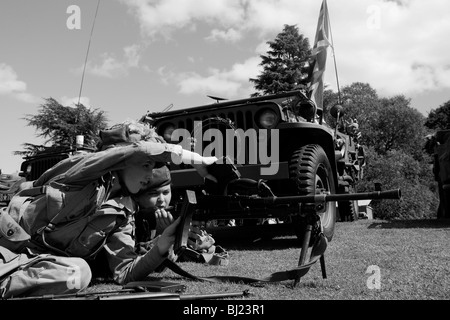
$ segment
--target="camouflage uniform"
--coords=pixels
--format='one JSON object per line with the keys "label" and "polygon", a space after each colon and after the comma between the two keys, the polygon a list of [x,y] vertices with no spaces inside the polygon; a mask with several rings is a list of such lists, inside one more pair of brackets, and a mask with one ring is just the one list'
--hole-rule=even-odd
{"label": "camouflage uniform", "polygon": [[[31,223],[39,222],[37,216],[47,216],[54,212],[60,212],[61,208],[68,205],[66,199],[76,199],[79,190],[109,174],[123,169],[128,166],[152,160],[158,162],[169,162],[173,153],[181,157],[182,151],[181,146],[162,143],[141,141],[95,153],[78,155],[64,160],[48,170],[32,184],[34,188],[49,185],[54,177],[58,177],[58,183],[65,186],[64,192],[55,194],[47,194],[46,203],[39,213],[30,203],[20,202],[13,198],[9,206],[0,210],[0,298],[24,295],[62,294],[77,292],[88,286],[92,276],[90,268],[84,259],[93,258],[100,249],[104,249],[109,267],[116,282],[122,284],[131,281],[141,280],[158,267],[165,257],[161,256],[156,248],[141,256],[134,251],[133,216],[137,209],[137,205],[129,195],[124,194],[115,198],[107,198],[95,207],[94,213],[90,215],[89,225],[82,230],[75,229],[79,219],[73,225],[73,233],[64,231],[59,242],[59,246],[67,244],[69,249],[64,248],[61,254],[34,240],[33,236],[37,230]],[[86,196],[78,198],[75,206],[86,206],[86,201],[96,201]],[[110,184],[119,183],[111,178]]]}

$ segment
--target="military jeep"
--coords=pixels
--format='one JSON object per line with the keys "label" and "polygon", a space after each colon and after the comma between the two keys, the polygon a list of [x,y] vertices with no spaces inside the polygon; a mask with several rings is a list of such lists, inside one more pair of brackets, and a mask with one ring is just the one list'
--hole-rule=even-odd
{"label": "military jeep", "polygon": [[[229,157],[234,163],[242,178],[265,182],[274,197],[322,194],[344,194],[354,192],[354,185],[360,175],[361,165],[361,154],[351,135],[331,128],[324,120],[323,110],[316,107],[302,89],[289,92],[230,101],[217,99],[215,103],[178,110],[147,113],[140,120],[149,123],[155,127],[158,134],[168,142],[181,145],[204,156]],[[302,215],[284,209],[256,211],[243,207],[239,216],[229,216],[224,208],[212,207],[198,216],[205,220],[220,221],[234,221],[234,225],[255,225],[262,224],[287,227],[302,240]],[[358,217],[356,201],[345,200],[337,202],[328,202],[319,214],[324,234],[330,241],[333,235],[336,220],[353,220]],[[171,164],[173,201],[180,204],[187,189],[202,192],[204,181],[191,166],[181,164],[177,165]],[[344,114],[341,106],[335,106],[331,113],[338,119]]]}

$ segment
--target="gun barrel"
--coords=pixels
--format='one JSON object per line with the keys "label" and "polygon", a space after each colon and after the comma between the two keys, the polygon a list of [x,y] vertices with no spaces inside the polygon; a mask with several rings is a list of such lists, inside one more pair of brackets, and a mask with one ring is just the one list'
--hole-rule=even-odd
{"label": "gun barrel", "polygon": [[180,300],[180,295],[176,293],[164,292],[137,292],[135,293],[121,294],[105,296],[100,296],[96,297],[96,300]]}
{"label": "gun barrel", "polygon": [[304,203],[329,202],[332,201],[358,200],[369,199],[401,199],[401,189],[394,189],[392,190],[382,191],[378,191],[363,193],[335,194],[321,194],[301,196],[290,196],[276,197],[254,198],[248,198],[244,200],[239,200],[243,203],[250,205],[259,205],[263,204],[266,205],[281,204]]}
{"label": "gun barrel", "polygon": [[[199,198],[198,205],[200,209],[207,209],[216,208],[212,214],[209,210],[207,214],[196,213],[196,219],[200,220],[213,217],[219,219],[235,218],[244,217],[251,217],[253,218],[270,216],[273,217],[284,215],[288,213],[287,209],[292,206],[292,209],[297,210],[295,205],[302,204],[319,204],[327,202],[340,201],[368,200],[381,199],[401,199],[401,189],[394,189],[385,191],[378,191],[363,193],[335,194],[321,194],[300,196],[290,196],[258,197],[234,195],[224,196],[211,195]],[[275,209],[280,206],[286,206],[282,211]]]}
{"label": "gun barrel", "polygon": [[326,198],[327,201],[353,200],[376,199],[401,199],[401,190],[399,189],[395,189],[391,190],[383,191],[378,191],[363,193],[343,194],[339,194],[327,195]]}
{"label": "gun barrel", "polygon": [[241,297],[249,295],[249,292],[250,291],[246,290],[242,292],[230,292],[222,293],[204,294],[180,295],[180,300],[190,300],[211,299],[219,299],[233,297]]}

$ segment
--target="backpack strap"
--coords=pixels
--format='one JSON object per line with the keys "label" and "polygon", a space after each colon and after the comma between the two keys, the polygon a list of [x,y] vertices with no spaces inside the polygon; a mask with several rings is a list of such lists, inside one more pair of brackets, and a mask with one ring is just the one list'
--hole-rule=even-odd
{"label": "backpack strap", "polygon": [[[45,225],[38,229],[32,238],[34,242],[41,242],[46,247],[56,252],[65,256],[69,256],[69,254],[65,251],[55,247],[48,243],[46,237],[46,233],[49,233],[55,230],[60,222],[61,218],[65,217],[67,213],[73,211],[78,205],[78,201],[71,201],[64,207]],[[67,221],[64,223],[69,223],[74,220],[82,219],[87,217],[88,219],[86,223],[89,223],[89,218],[106,200],[110,194],[113,181],[113,177],[111,171],[100,178],[95,182],[97,187],[102,184],[103,188],[100,188],[97,196],[96,203],[92,205],[88,212],[81,217],[77,217],[71,221]],[[85,186],[77,196],[82,199],[90,195],[92,189]],[[43,193],[47,196],[53,192],[59,192],[57,189],[49,188],[45,186],[40,187]],[[106,241],[106,237],[103,242],[95,251],[96,254],[103,246]]]}
{"label": "backpack strap", "polygon": [[275,272],[263,278],[255,278],[236,276],[220,276],[198,277],[184,270],[176,263],[168,259],[164,260],[162,265],[170,269],[174,272],[182,276],[190,279],[199,281],[218,282],[245,283],[243,284],[277,282],[288,280],[293,280],[298,281],[299,278],[303,277],[318,260],[322,258],[327,246],[327,240],[321,232],[312,248],[310,258],[308,262],[291,270]]}
{"label": "backpack strap", "polygon": [[229,263],[229,255],[227,251],[218,245],[212,245],[208,250],[204,252],[195,250],[187,246],[178,257],[177,262],[190,262],[205,263],[210,265],[214,265],[227,266]]}
{"label": "backpack strap", "polygon": [[[112,182],[112,173],[110,172],[100,178],[95,182],[97,185],[103,185],[105,188],[100,188],[99,193],[97,196],[96,204],[92,206],[86,216],[91,215],[93,211],[99,208],[106,200],[109,196],[111,190]],[[69,212],[75,210],[78,205],[78,202],[72,201],[65,206],[49,221],[47,225],[40,228],[37,232],[38,234],[42,234],[45,230],[49,231],[53,230],[59,222],[60,222],[58,218],[62,218]],[[85,198],[91,193],[91,189],[86,187],[80,190],[80,192],[77,196],[81,199]],[[54,192],[59,192],[52,188],[48,188],[45,186],[40,187],[48,194]]]}

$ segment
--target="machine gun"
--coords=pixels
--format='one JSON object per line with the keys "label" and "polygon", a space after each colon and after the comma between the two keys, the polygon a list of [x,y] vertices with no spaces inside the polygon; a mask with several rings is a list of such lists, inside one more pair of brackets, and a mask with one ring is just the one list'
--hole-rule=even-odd
{"label": "machine gun", "polygon": [[70,294],[50,294],[38,296],[20,297],[9,298],[4,300],[116,300],[200,300],[223,299],[237,297],[246,297],[251,294],[248,289],[241,292],[230,292],[206,294],[184,294],[186,287],[178,283],[155,281],[138,281],[129,283],[118,290],[102,291],[82,292]]}
{"label": "machine gun", "polygon": [[[324,254],[327,244],[327,240],[323,233],[320,214],[326,207],[327,203],[337,201],[371,199],[401,199],[401,189],[361,193],[341,194],[320,193],[312,195],[284,196],[279,197],[274,195],[264,181],[256,181],[249,179],[243,179],[235,166],[227,159],[220,159],[221,164],[216,163],[208,168],[209,172],[218,179],[218,183],[213,185],[209,194],[202,193],[198,194],[192,190],[187,190],[180,212],[182,219],[178,227],[174,249],[178,255],[187,247],[189,231],[192,220],[201,220],[272,217],[282,217],[290,214],[302,216],[303,229],[298,267],[293,270],[272,275],[260,281],[278,281],[289,279],[295,279],[294,286],[316,261],[320,260],[322,275],[326,279]],[[312,247],[310,260],[307,262],[307,251]],[[245,279],[249,282],[259,281],[258,279]],[[210,208],[214,208],[213,215],[210,215]]]}
{"label": "machine gun", "polygon": [[15,298],[5,299],[8,300],[117,300],[191,300],[200,300],[221,299],[237,297],[245,297],[249,295],[248,289],[242,292],[223,293],[205,294],[182,294],[166,292],[135,292],[132,290],[127,290],[123,289],[123,290],[100,292],[94,292],[73,294],[57,295],[47,295],[32,297]]}

